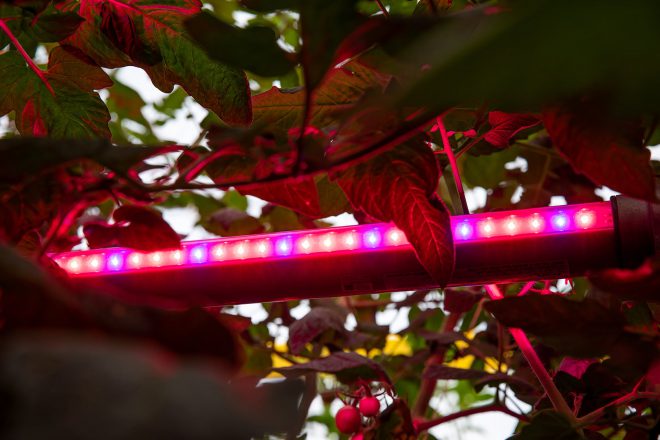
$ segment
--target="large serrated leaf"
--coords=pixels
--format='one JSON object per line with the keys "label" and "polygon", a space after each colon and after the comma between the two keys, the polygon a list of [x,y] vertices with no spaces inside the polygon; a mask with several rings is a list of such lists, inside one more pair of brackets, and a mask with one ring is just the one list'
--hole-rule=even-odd
{"label": "large serrated leaf", "polygon": [[[345,66],[331,70],[323,82],[314,93],[312,103],[309,125],[315,127],[336,127],[340,122],[344,113],[351,110],[360,99],[371,90],[382,90],[389,81],[389,77],[357,64],[350,64]],[[305,99],[305,91],[301,89],[281,89],[274,87],[266,92],[254,96],[252,102],[254,114],[254,126],[263,128],[281,138],[285,138],[290,130],[301,125],[304,111]]]}
{"label": "large serrated leaf", "polygon": [[251,26],[244,28],[233,26],[220,20],[210,13],[202,12],[189,19],[185,23],[186,29],[193,39],[208,53],[210,57],[228,65],[247,70],[262,76],[275,76],[284,75],[293,69],[295,65],[293,54],[289,54],[277,45],[277,36],[272,28],[263,26]]}
{"label": "large serrated leaf", "polygon": [[16,125],[21,134],[67,138],[111,137],[108,128],[110,116],[106,106],[94,90],[109,87],[112,83],[109,77],[94,63],[75,51],[69,51],[60,46],[53,49],[49,57],[48,69],[43,75],[52,88],[53,94],[47,86],[25,63],[17,52],[9,52],[0,56],[0,76],[5,84],[0,90],[0,116],[12,111],[16,111]]}
{"label": "large serrated leaf", "polygon": [[607,186],[628,196],[650,200],[655,200],[655,176],[650,163],[650,151],[644,147],[644,132],[641,123],[609,117],[597,102],[582,102],[576,106],[559,107],[544,112],[543,121],[555,147],[561,152],[576,171],[585,175],[597,184]]}
{"label": "large serrated leaf", "polygon": [[326,174],[316,177],[306,176],[293,181],[263,184],[240,188],[241,193],[255,196],[262,199],[291,209],[307,217],[314,219],[337,215],[348,210],[350,206],[343,193],[336,183],[329,181]]}
{"label": "large serrated leaf", "polygon": [[438,177],[438,171],[433,152],[423,143],[411,141],[379,155],[369,160],[338,174],[337,181],[355,208],[381,221],[392,221],[403,231],[414,248],[420,261],[437,283],[442,286],[446,284],[453,270],[454,258],[454,251],[448,211],[435,194]]}
{"label": "large serrated leaf", "polygon": [[660,36],[656,18],[660,10],[658,1],[645,0],[629,3],[623,9],[617,2],[545,0],[530,2],[516,2],[496,12],[487,7],[463,11],[440,21],[424,34],[412,31],[416,41],[399,47],[397,55],[417,66],[426,65],[419,79],[405,86],[400,104],[423,106],[439,110],[461,103],[476,103],[485,101],[505,111],[520,111],[540,110],[543,105],[583,95],[585,91],[602,92],[616,107],[634,112],[658,110],[658,83],[660,64],[656,57],[650,57]]}
{"label": "large serrated leaf", "polygon": [[195,45],[185,32],[183,23],[185,19],[201,11],[201,2],[195,0],[155,1],[143,0],[115,1],[109,2],[93,0],[67,0],[58,6],[64,10],[75,11],[86,20],[73,35],[64,41],[79,48],[104,67],[139,66],[147,72],[156,86],[164,92],[171,92],[175,84],[180,85],[202,105],[212,110],[226,122],[234,124],[248,124],[251,119],[249,88],[245,74],[240,70],[211,60],[202,49]]}

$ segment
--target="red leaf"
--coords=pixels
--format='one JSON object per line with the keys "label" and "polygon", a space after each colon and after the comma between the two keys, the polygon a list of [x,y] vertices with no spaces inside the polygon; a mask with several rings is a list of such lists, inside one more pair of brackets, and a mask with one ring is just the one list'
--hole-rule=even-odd
{"label": "red leaf", "polygon": [[88,55],[101,66],[113,68],[131,65],[143,68],[148,74],[156,87],[166,93],[171,92],[175,84],[179,85],[202,105],[213,111],[225,122],[242,125],[248,124],[252,118],[249,86],[246,76],[241,70],[211,60],[205,52],[193,42],[184,30],[184,20],[201,11],[202,3],[197,0],[169,0],[163,1],[137,0],[113,1],[85,0],[62,0],[57,6],[60,10],[75,12],[85,20],[70,37],[61,42],[76,47]]}
{"label": "red leaf", "polygon": [[110,247],[118,245],[117,238],[117,228],[113,225],[109,225],[97,223],[88,223],[83,226],[83,233],[88,243],[89,247],[93,249]]}
{"label": "red leaf", "polygon": [[118,49],[127,54],[133,59],[150,65],[154,65],[162,59],[159,53],[155,49],[145,45],[140,37],[132,16],[129,11],[135,13],[135,11],[129,7],[118,7],[116,3],[104,2],[100,6],[99,14],[101,18],[100,30]]}
{"label": "red leaf", "polygon": [[340,214],[351,208],[342,190],[335,182],[331,182],[326,175],[313,177],[305,176],[292,181],[264,184],[239,188],[242,194],[252,195],[275,204],[289,208],[311,219],[317,219]]}
{"label": "red leaf", "polygon": [[373,360],[359,355],[353,352],[336,352],[324,358],[317,359],[307,363],[295,365],[288,367],[273,369],[287,377],[294,377],[304,375],[310,372],[322,372],[335,374],[339,380],[345,383],[350,383],[360,379],[367,380],[371,379],[391,383],[387,375],[381,366]]}
{"label": "red leaf", "polygon": [[172,229],[168,223],[164,221],[158,212],[150,209],[137,206],[125,205],[118,208],[113,214],[113,218],[119,223],[128,223],[126,226],[118,225],[118,231],[117,240],[119,245],[146,251],[180,247],[180,239],[177,233]]}
{"label": "red leaf", "polygon": [[148,251],[180,247],[180,237],[162,218],[158,212],[144,207],[125,205],[114,211],[113,217],[117,223],[112,225],[96,223],[86,224],[83,228],[83,232],[91,248],[99,248],[117,246],[127,247],[145,251]]}
{"label": "red leaf", "polygon": [[543,113],[543,120],[546,128],[556,147],[566,158],[576,171],[582,173],[599,185],[605,185],[628,196],[649,200],[655,200],[655,177],[650,164],[650,152],[643,144],[643,130],[640,123],[603,116],[603,109],[598,107],[597,103],[590,101],[574,107],[554,108]]}
{"label": "red leaf", "polygon": [[251,195],[276,204],[290,208],[310,218],[317,218],[321,217],[318,192],[313,177],[309,176],[305,176],[293,181],[282,182],[251,186],[246,188],[240,188],[239,193],[246,195]]}
{"label": "red leaf", "polygon": [[499,148],[503,148],[509,145],[510,139],[524,129],[531,127],[540,123],[540,119],[535,116],[526,114],[508,113],[497,111],[491,111],[488,116],[488,121],[492,128],[484,136],[484,140],[493,145]]}
{"label": "red leaf", "polygon": [[483,370],[466,369],[450,367],[444,365],[430,365],[425,369],[424,376],[425,379],[440,380],[467,380],[482,379],[493,375]]}
{"label": "red leaf", "polygon": [[582,378],[589,366],[598,361],[597,359],[577,359],[569,357],[565,357],[561,362],[559,367],[559,371],[562,371],[578,379]]}
{"label": "red leaf", "polygon": [[447,312],[456,313],[464,313],[468,311],[484,297],[483,293],[477,291],[453,289],[453,288],[444,289],[444,302],[443,307]]}
{"label": "red leaf", "polygon": [[20,119],[22,123],[21,133],[27,134],[31,134],[36,137],[40,137],[47,136],[48,132],[43,120],[36,111],[33,99],[31,99],[26,102]]}
{"label": "red leaf", "polygon": [[354,207],[381,221],[393,221],[405,234],[415,249],[418,258],[428,272],[440,286],[445,286],[452,272],[454,261],[454,252],[449,215],[445,206],[435,195],[438,178],[438,170],[433,152],[424,143],[411,142],[399,146],[347,170],[339,174],[337,180]]}
{"label": "red leaf", "polygon": [[343,317],[337,311],[323,307],[315,307],[306,315],[301,319],[294,322],[289,329],[289,344],[292,353],[299,354],[304,348],[306,344],[313,341],[320,335],[331,329],[340,334],[345,332]]}
{"label": "red leaf", "polygon": [[660,258],[646,260],[640,267],[631,270],[623,269],[613,269],[601,271],[590,275],[590,281],[599,288],[605,291],[613,294],[619,298],[624,299],[656,302],[660,302],[660,297],[657,292],[660,292]]}

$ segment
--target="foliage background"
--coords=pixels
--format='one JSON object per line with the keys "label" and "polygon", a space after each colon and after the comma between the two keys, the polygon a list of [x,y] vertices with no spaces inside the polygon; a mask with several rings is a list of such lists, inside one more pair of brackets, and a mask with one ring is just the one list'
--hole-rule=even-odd
{"label": "foliage background", "polygon": [[[439,130],[433,128],[438,113],[448,130],[473,211],[542,206],[567,200],[570,204],[602,199],[611,193],[607,186],[633,196],[655,200],[657,162],[650,163],[645,146],[657,143],[657,48],[652,1],[622,8],[603,3],[383,1],[392,17],[386,21],[374,1],[280,3],[299,12],[258,12],[266,3],[219,0],[205,5],[212,13],[174,33],[129,28],[140,44],[130,43],[132,36],[115,10],[111,26],[100,24],[112,44],[96,45],[88,33],[89,17],[78,9],[78,1],[59,2],[60,12],[39,8],[48,2],[8,2],[0,17],[25,17],[8,21],[11,29],[39,65],[53,59],[59,42],[75,46],[105,67],[113,85],[96,70],[71,70],[90,83],[63,76],[51,67],[46,76],[56,91],[52,100],[44,83],[33,77],[10,43],[0,57],[5,86],[0,107],[3,138],[10,139],[22,134],[56,138],[110,137],[117,144],[148,144],[156,156],[161,145],[182,144],[187,150],[132,163],[147,184],[189,191],[132,191],[124,183],[131,173],[112,162],[110,175],[88,164],[59,165],[54,174],[27,161],[6,164],[2,176],[3,241],[35,261],[47,247],[49,251],[75,247],[83,236],[92,245],[123,244],[143,248],[178,239],[165,224],[152,218],[143,224],[160,235],[146,239],[137,216],[135,233],[124,234],[108,221],[119,204],[105,193],[83,192],[66,198],[72,187],[88,189],[102,175],[112,183],[115,199],[132,206],[152,206],[179,232],[188,233],[191,225],[176,227],[184,219],[200,218],[190,237],[232,235],[323,226],[329,215],[343,213],[339,221],[393,220],[420,242],[428,241],[421,231],[430,226],[442,230],[447,211],[430,207],[427,194],[417,198],[426,215],[410,219],[399,216],[399,211],[383,212],[374,207],[390,207],[430,182],[435,186],[432,170],[421,184],[411,179],[387,202],[359,196],[381,193],[379,174],[412,175],[422,168],[416,160],[443,146]],[[303,318],[307,304],[263,305],[263,320],[254,318],[256,308],[225,308],[219,327],[196,328],[199,315],[168,317],[170,326],[153,324],[164,319],[141,309],[134,319],[148,323],[146,334],[119,317],[109,330],[97,313],[107,304],[92,304],[84,311],[98,322],[83,325],[39,295],[56,295],[50,287],[44,293],[9,276],[16,272],[15,262],[2,267],[3,293],[30,292],[51,319],[26,319],[5,303],[4,314],[9,315],[3,360],[6,382],[14,380],[11,355],[43,356],[39,348],[57,346],[13,339],[35,330],[104,331],[110,340],[133,340],[136,334],[176,355],[181,363],[198,362],[200,356],[229,363],[228,374],[255,381],[286,364],[292,350],[310,360],[346,348],[372,356],[393,380],[397,394],[412,407],[418,398],[425,362],[439,354],[445,365],[482,372],[469,380],[440,380],[439,398],[454,399],[453,408],[432,400],[423,417],[432,420],[491,400],[496,388],[478,385],[490,376],[493,361],[508,353],[503,368],[526,386],[499,379],[497,391],[535,405],[532,415],[550,406],[501,326],[484,310],[483,292],[470,289],[309,302],[315,312],[305,322],[316,322],[322,331],[299,331],[297,343],[286,338],[295,318]],[[623,354],[634,368],[622,372],[614,344],[592,354],[600,333],[552,335],[569,321],[582,321],[585,327],[598,324],[586,313],[575,313],[564,302],[546,329],[531,331],[537,350],[570,404],[586,400],[591,410],[628,393],[641,381],[651,391],[657,386],[657,262],[650,275],[632,288],[624,284],[607,292],[623,275],[603,274],[609,282],[595,287],[579,278],[572,287],[563,282],[539,283],[529,287],[543,293],[563,294],[572,301],[596,302],[610,313],[622,316],[627,326],[621,338],[637,349]],[[240,189],[274,203],[250,210],[246,198],[235,191],[190,190],[195,182],[226,186],[224,183],[321,170],[335,163],[318,153],[329,149],[329,138],[340,145],[337,162],[357,153],[358,159],[344,176],[334,175],[342,187],[312,209],[305,203],[311,187],[304,181],[298,193],[282,198],[282,187],[247,187]],[[569,428],[569,436],[639,439],[657,432],[657,402],[625,407],[581,434]],[[247,101],[232,86],[231,93],[218,93],[227,78],[247,68],[256,130],[226,127],[246,122]],[[445,155],[435,155],[442,178],[436,191],[452,213],[461,212],[458,193]],[[307,422],[335,432],[330,410],[336,388],[346,386],[325,375],[317,385],[326,405]],[[235,161],[211,163],[195,181],[172,181],[190,160],[214,150]],[[441,240],[424,249],[418,246],[421,260],[442,279],[448,265]],[[141,66],[164,89],[182,83],[203,107],[178,86],[172,92],[146,99],[144,82],[130,80]],[[269,89],[306,86],[318,100],[307,124],[320,130],[299,133],[306,103],[303,91],[285,94]],[[374,426],[375,435],[405,437],[411,429],[389,413]],[[184,329],[183,335],[215,334],[193,352],[175,343],[164,328]],[[593,365],[588,380],[566,373],[565,356],[588,358]],[[162,69],[180,53],[209,53],[202,65]],[[264,32],[253,38],[214,20],[245,26],[266,25],[279,38],[279,46]],[[442,342],[450,312],[459,315],[457,328],[474,339]],[[93,366],[90,347],[46,355]],[[122,364],[115,352],[96,355],[123,368],[118,380],[139,370],[134,359]],[[371,148],[392,147],[400,156],[358,157]],[[109,132],[92,90],[99,91],[110,112]],[[422,137],[378,145],[400,132],[425,133]],[[344,69],[331,69],[335,48],[340,57],[355,57]],[[41,154],[29,141],[20,145],[26,158]],[[567,429],[561,419],[551,421],[545,432]],[[579,339],[578,347],[569,353],[561,350],[565,341]],[[88,20],[83,25],[61,11],[77,11]],[[394,157],[416,171],[389,168]],[[511,309],[525,315],[531,304],[510,304]],[[197,389],[179,396],[185,402],[198,399]],[[529,428],[519,438],[545,438]],[[458,379],[455,371],[443,371],[441,379]],[[64,148],[61,141],[46,145],[57,151]],[[503,286],[513,295],[522,285]],[[252,317],[252,327],[234,314]],[[518,17],[519,20],[491,20],[489,17]],[[161,2],[187,7],[195,2]],[[41,380],[39,375],[27,376],[25,383]],[[325,188],[316,181],[312,195]],[[398,329],[387,328],[398,315]],[[51,12],[57,27],[47,27]],[[197,43],[181,36],[188,30]],[[137,402],[136,407],[149,408],[150,402]],[[291,53],[300,52],[296,68]],[[404,365],[408,372],[401,378],[398,373]],[[240,146],[239,155],[227,146]],[[18,178],[12,178],[12,169],[18,169]]]}

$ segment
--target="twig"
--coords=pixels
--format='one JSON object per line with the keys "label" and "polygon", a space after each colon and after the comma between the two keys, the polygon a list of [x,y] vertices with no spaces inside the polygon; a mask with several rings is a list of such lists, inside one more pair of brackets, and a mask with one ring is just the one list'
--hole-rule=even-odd
{"label": "twig", "polygon": [[389,13],[383,4],[381,0],[375,0],[379,8],[385,17],[389,18],[390,14]]}
{"label": "twig", "polygon": [[303,158],[303,153],[306,133],[310,123],[312,110],[314,90],[307,88],[304,97],[304,102],[303,117],[300,135],[297,140],[296,145],[296,154],[291,174],[294,176],[300,175]]}
{"label": "twig", "polygon": [[467,325],[467,330],[469,330],[473,329],[476,325],[483,309],[483,305],[485,301],[485,298],[482,298],[478,303],[473,314],[470,322],[468,326]]}
{"label": "twig", "polygon": [[[422,379],[418,396],[412,411],[412,414],[417,417],[423,417],[428,408],[429,402],[435,391],[437,380],[433,379]],[[441,331],[446,332],[453,331],[454,328],[459,320],[460,314],[452,313],[446,317]],[[444,363],[445,349],[441,349],[428,358],[425,364],[425,369],[432,365],[440,364]]]}
{"label": "twig", "polygon": [[147,185],[131,179],[127,179],[128,183],[140,190],[150,192],[214,189],[223,189],[231,187],[238,188],[257,184],[281,182],[298,178],[305,175],[312,176],[320,173],[340,171],[362,161],[366,160],[408,140],[417,134],[419,130],[431,122],[436,116],[425,113],[406,123],[389,135],[367,147],[359,151],[334,161],[329,161],[316,169],[309,169],[297,176],[291,174],[273,175],[260,179],[231,181],[220,183],[183,183],[179,182],[163,185]]}
{"label": "twig", "polygon": [[631,392],[577,419],[577,423],[583,426],[591,424],[600,419],[605,413],[606,409],[615,406],[623,405],[635,400],[645,398],[657,400],[660,399],[660,393],[650,392],[641,392],[637,390],[644,381],[640,380]]}
{"label": "twig", "polygon": [[525,284],[518,294],[518,296],[522,296],[526,294],[532,288],[536,282],[534,281],[532,281]]}
{"label": "twig", "polygon": [[[552,378],[542,363],[540,359],[534,350],[527,336],[523,330],[515,328],[509,328],[510,332],[525,358],[544,389],[555,410],[561,413],[565,416],[573,423],[575,422],[575,417],[572,411],[554,383]],[[495,284],[485,285],[485,289],[493,301],[503,299],[503,294]]]}
{"label": "twig", "polygon": [[193,148],[199,146],[204,139],[208,133],[210,131],[207,129],[205,129],[200,132],[200,133],[190,146],[190,148]]}
{"label": "twig", "polygon": [[36,74],[46,87],[49,91],[53,97],[55,97],[55,93],[53,89],[47,80],[42,70],[37,66],[29,55],[22,46],[18,40],[7,25],[4,19],[0,18],[0,29],[4,32],[21,55],[24,59],[30,68]]}
{"label": "twig", "polygon": [[527,422],[528,418],[524,415],[516,413],[505,406],[501,404],[491,404],[483,406],[470,408],[446,416],[420,423],[417,426],[417,434],[439,425],[445,423],[464,417],[487,412],[501,412],[511,416],[523,422]]}
{"label": "twig", "polygon": [[[454,182],[457,190],[461,205],[459,214],[469,214],[469,210],[467,204],[464,190],[461,179],[455,155],[452,150],[448,135],[441,116],[436,118],[437,123],[443,144],[443,151],[449,161],[452,172]],[[458,210],[458,206],[454,208]]]}

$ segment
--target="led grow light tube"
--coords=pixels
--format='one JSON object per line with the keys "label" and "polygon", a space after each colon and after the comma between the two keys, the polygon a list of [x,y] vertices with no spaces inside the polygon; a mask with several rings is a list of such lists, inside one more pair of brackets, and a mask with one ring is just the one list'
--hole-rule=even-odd
{"label": "led grow light tube", "polygon": [[[122,248],[113,248],[63,253],[51,257],[81,286],[114,290],[114,295],[127,296],[133,301],[178,305],[210,305],[242,303],[426,288],[434,287],[434,283],[418,261],[403,232],[388,223],[183,242],[181,248],[146,253]],[[558,278],[579,275],[590,269],[625,265],[619,258],[622,249],[617,240],[618,203],[602,202],[585,204],[459,216],[452,217],[451,224],[456,250],[456,267],[451,280],[452,285],[480,284],[490,282]],[[631,201],[633,207],[643,202]]]}

